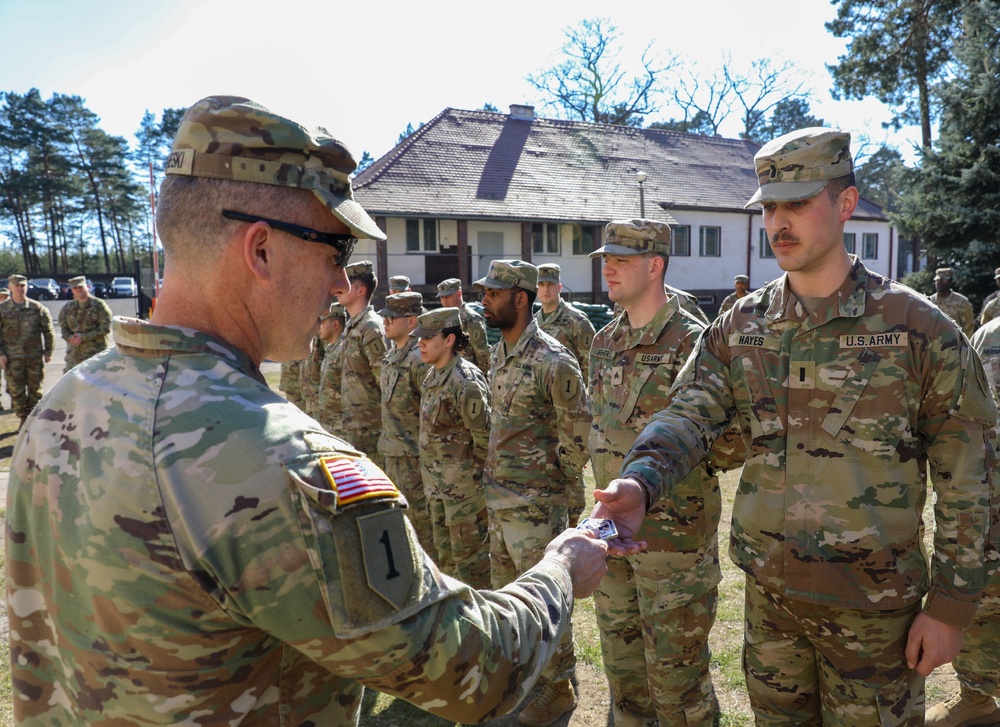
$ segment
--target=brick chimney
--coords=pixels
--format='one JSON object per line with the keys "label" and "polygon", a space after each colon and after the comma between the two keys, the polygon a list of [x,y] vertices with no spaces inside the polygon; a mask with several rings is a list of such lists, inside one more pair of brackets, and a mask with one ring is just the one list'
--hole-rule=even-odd
{"label": "brick chimney", "polygon": [[534,107],[530,105],[518,104],[510,104],[510,117],[513,119],[530,121],[534,119]]}

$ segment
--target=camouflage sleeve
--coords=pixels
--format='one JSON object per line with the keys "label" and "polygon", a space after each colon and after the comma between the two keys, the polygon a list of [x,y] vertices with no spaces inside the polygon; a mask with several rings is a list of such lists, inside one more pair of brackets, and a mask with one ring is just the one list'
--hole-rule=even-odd
{"label": "camouflage sleeve", "polygon": [[47,307],[40,305],[40,316],[41,332],[44,344],[43,349],[43,355],[50,358],[54,349],[54,342],[55,334],[51,315]]}
{"label": "camouflage sleeve", "polygon": [[576,327],[575,336],[575,342],[577,358],[580,364],[581,371],[589,371],[589,361],[591,348],[595,334],[594,327],[587,316],[581,316]]}
{"label": "camouflage sleeve", "polygon": [[575,482],[582,474],[583,468],[588,458],[587,443],[591,422],[587,392],[580,369],[575,360],[571,360],[571,355],[564,351],[548,369],[547,377],[548,394],[552,401],[556,419],[554,425],[559,441],[559,463],[562,474],[567,482]]}
{"label": "camouflage sleeve", "polygon": [[[529,691],[558,644],[569,623],[573,605],[571,580],[566,569],[546,558],[512,584],[494,592],[478,592],[442,574],[420,547],[403,510],[388,503],[369,500],[346,506],[324,486],[315,486],[315,478],[291,475],[302,468],[289,465],[293,536],[267,541],[281,551],[269,573],[267,553],[255,553],[235,582],[249,586],[255,578],[266,578],[267,588],[233,588],[232,599],[259,626],[334,673],[351,677],[370,688],[402,698],[450,720],[469,724],[492,718],[514,708]],[[301,604],[301,618],[289,618],[290,603]],[[302,552],[292,568],[292,552]]]}
{"label": "camouflage sleeve", "polygon": [[489,394],[485,381],[467,380],[461,391],[459,399],[457,403],[465,426],[471,435],[473,448],[473,456],[477,460],[479,469],[481,469],[488,449],[491,410],[489,402]]}
{"label": "camouflage sleeve", "polygon": [[473,355],[473,362],[481,371],[484,375],[488,374],[490,363],[490,350],[485,325],[481,319],[477,317],[470,322],[468,331]]}
{"label": "camouflage sleeve", "polygon": [[68,339],[73,335],[73,331],[70,328],[69,313],[70,307],[68,303],[59,310],[58,321],[60,328],[60,333],[63,339],[68,341]]}
{"label": "camouflage sleeve", "polygon": [[724,335],[718,326],[711,326],[698,340],[695,351],[687,360],[674,382],[669,406],[655,415],[636,440],[622,465],[621,476],[635,478],[647,489],[650,504],[656,502],[671,486],[685,477],[709,451],[712,445],[736,414],[736,408],[733,396]]}
{"label": "camouflage sleeve", "polygon": [[97,326],[93,329],[82,334],[82,341],[90,341],[99,339],[103,339],[109,335],[111,330],[111,321],[112,317],[110,309],[107,304],[102,301],[95,299],[97,322]]}
{"label": "camouflage sleeve", "polygon": [[369,364],[373,376],[377,387],[381,379],[381,373],[385,355],[387,351],[387,346],[384,334],[379,330],[374,327],[368,327],[363,331],[362,336],[361,345],[363,353]]}
{"label": "camouflage sleeve", "polygon": [[971,337],[975,330],[975,320],[973,307],[970,302],[966,301],[962,304],[960,317],[961,317],[960,326],[967,337]]}
{"label": "camouflage sleeve", "polygon": [[965,626],[973,616],[983,584],[983,551],[989,527],[989,503],[994,486],[993,473],[986,463],[995,460],[993,431],[997,421],[997,409],[980,359],[966,342],[948,327],[949,331],[929,332],[924,395],[919,409],[918,432],[925,439],[930,476],[937,496],[935,504],[934,563],[931,587],[924,609],[931,616],[946,623]]}

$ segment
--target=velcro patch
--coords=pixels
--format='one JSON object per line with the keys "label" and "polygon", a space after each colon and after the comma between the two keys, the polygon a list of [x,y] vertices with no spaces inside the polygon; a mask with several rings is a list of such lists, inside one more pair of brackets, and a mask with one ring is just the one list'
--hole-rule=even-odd
{"label": "velcro patch", "polygon": [[774,336],[766,336],[761,334],[743,333],[733,333],[730,334],[728,343],[730,347],[743,347],[762,348],[770,350],[780,350],[781,346],[781,338]]}
{"label": "velcro patch", "polygon": [[591,356],[595,358],[604,359],[611,359],[614,357],[614,353],[609,349],[604,348],[600,349],[595,349],[591,351]]}
{"label": "velcro patch", "polygon": [[406,526],[400,509],[390,509],[357,518],[365,572],[369,587],[397,610],[404,604],[414,577],[414,558],[410,550]]}
{"label": "velcro patch", "polygon": [[868,334],[856,334],[840,336],[840,348],[896,347],[904,347],[908,346],[908,332],[886,332],[888,333]]}
{"label": "velcro patch", "polygon": [[637,355],[637,363],[642,364],[656,365],[669,360],[671,356],[670,354],[650,354],[645,353]]}
{"label": "velcro patch", "polygon": [[399,491],[381,469],[368,459],[338,455],[327,457],[321,457],[319,461],[322,469],[332,489],[336,494],[339,508],[357,502],[386,497],[399,498]]}

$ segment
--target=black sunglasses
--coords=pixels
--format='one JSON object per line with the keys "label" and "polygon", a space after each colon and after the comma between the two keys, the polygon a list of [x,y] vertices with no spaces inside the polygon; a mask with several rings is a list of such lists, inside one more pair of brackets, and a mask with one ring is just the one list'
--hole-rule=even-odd
{"label": "black sunglasses", "polygon": [[295,224],[229,210],[222,210],[222,215],[226,218],[250,223],[263,222],[276,229],[298,237],[303,240],[331,245],[339,251],[335,263],[342,268],[347,265],[359,238],[349,234],[339,233],[326,233]]}

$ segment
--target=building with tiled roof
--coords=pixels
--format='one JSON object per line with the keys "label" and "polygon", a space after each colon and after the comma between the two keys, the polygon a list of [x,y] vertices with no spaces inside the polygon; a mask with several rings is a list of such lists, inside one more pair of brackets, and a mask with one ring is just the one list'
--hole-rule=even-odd
{"label": "building with tiled roof", "polygon": [[[599,260],[589,260],[588,253],[600,245],[604,226],[609,220],[643,216],[671,223],[675,239],[666,281],[696,293],[710,312],[732,288],[734,274],[748,274],[752,289],[781,274],[766,242],[759,207],[748,211],[742,207],[758,187],[752,157],[759,147],[754,142],[658,130],[537,118],[531,106],[511,106],[511,114],[446,109],[362,172],[353,181],[356,199],[374,216],[389,238],[386,243],[362,242],[356,254],[377,259],[380,280],[396,274],[409,275],[413,289],[429,292],[443,278],[458,277],[467,283],[484,275],[492,259],[517,257],[537,263],[559,262],[565,291],[576,301],[604,300]],[[845,240],[871,269],[887,274],[891,268],[894,242],[891,228],[880,207],[863,200],[845,230]]]}

